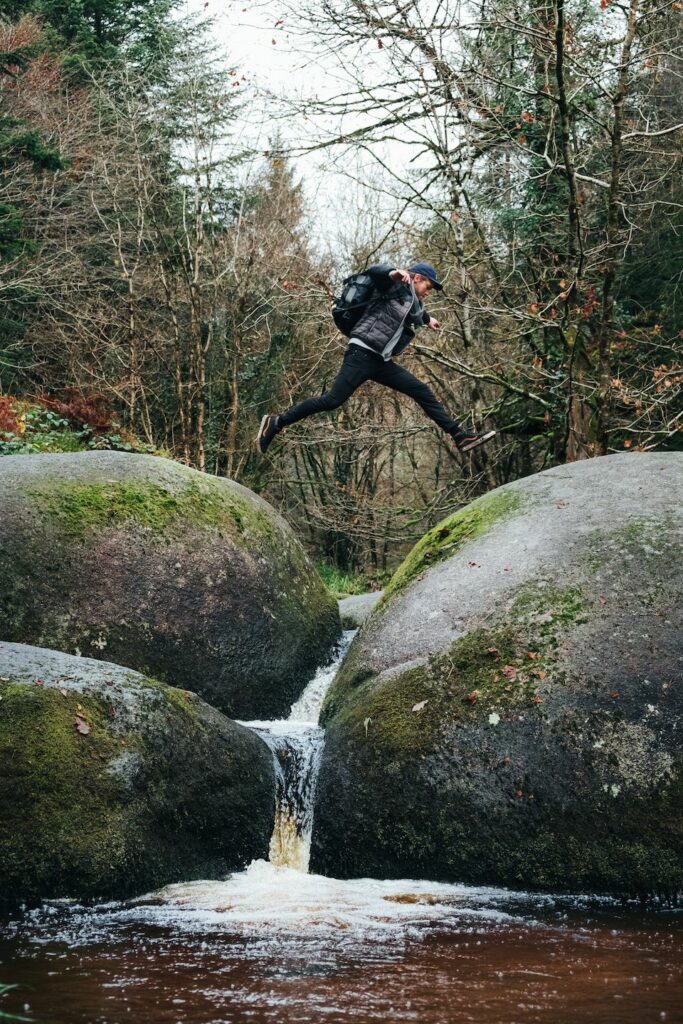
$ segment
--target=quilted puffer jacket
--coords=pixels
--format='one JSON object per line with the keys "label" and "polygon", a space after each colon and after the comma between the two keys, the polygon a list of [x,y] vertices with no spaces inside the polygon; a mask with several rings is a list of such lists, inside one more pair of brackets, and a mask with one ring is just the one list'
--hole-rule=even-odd
{"label": "quilted puffer jacket", "polygon": [[414,328],[429,323],[430,316],[419,302],[417,312],[411,316],[414,296],[411,286],[393,282],[388,274],[396,268],[388,264],[379,264],[369,267],[365,272],[372,276],[376,287],[376,293],[354,328],[352,337],[357,338],[374,351],[381,355],[403,322],[403,330],[398,341],[391,351],[391,355],[397,355],[404,350],[413,338],[415,333]]}

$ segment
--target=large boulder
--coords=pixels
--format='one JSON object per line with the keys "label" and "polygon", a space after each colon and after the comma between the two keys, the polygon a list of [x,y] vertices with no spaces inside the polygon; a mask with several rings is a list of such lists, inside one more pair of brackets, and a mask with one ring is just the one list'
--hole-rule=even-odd
{"label": "large boulder", "polygon": [[338,610],[289,527],[267,503],[235,482],[200,473],[166,459],[113,452],[5,457],[0,460],[0,638],[112,661],[197,692],[227,714],[241,719],[278,717],[292,704],[318,665],[325,660],[340,630]]}
{"label": "large boulder", "polygon": [[347,597],[338,602],[341,621],[343,629],[357,629],[363,624],[382,597],[383,591],[376,591]]}
{"label": "large boulder", "polygon": [[255,733],[233,722],[192,693],[170,687],[113,664],[17,644],[0,644],[0,905],[51,897],[126,897],[172,881],[221,876],[267,854],[274,815],[274,769],[271,751]]}
{"label": "large boulder", "polygon": [[681,671],[683,664],[681,526],[683,522],[683,454],[621,454],[556,468],[497,489],[444,521],[423,538],[396,573],[381,603],[358,635],[322,709],[328,731],[316,801],[311,870],[342,876],[410,876],[523,886],[630,893],[673,892],[682,886]]}

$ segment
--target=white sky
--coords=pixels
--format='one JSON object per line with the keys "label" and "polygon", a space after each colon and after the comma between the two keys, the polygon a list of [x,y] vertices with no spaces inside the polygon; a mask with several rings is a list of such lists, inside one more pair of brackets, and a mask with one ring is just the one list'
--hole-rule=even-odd
{"label": "white sky", "polygon": [[[279,132],[286,145],[310,141],[311,127],[300,118],[295,120],[285,115],[283,104],[280,114],[270,95],[292,98],[339,92],[345,84],[343,70],[333,58],[320,55],[290,26],[277,0],[185,0],[180,12],[206,15],[215,19],[216,41],[226,55],[226,67],[237,67],[247,81],[239,89],[245,93],[247,117],[243,127],[244,136],[256,150],[267,151],[275,133]],[[360,233],[381,234],[394,203],[363,185],[370,173],[377,175],[377,170],[368,156],[355,166],[345,166],[344,170],[360,182],[356,185],[340,172],[340,153],[330,150],[299,157],[294,163],[297,175],[302,179],[312,220],[312,235],[320,249],[348,249],[358,241],[356,225],[351,223],[357,210],[362,211]],[[374,60],[364,58],[364,72],[371,74]]]}

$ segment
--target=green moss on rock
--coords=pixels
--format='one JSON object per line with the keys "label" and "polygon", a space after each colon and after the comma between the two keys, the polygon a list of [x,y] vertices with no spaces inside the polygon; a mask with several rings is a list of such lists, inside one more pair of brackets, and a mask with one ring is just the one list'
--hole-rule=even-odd
{"label": "green moss on rock", "polygon": [[49,897],[125,897],[169,882],[198,877],[217,877],[265,854],[273,823],[273,761],[267,746],[253,733],[229,721],[194,695],[113,666],[19,645],[0,645],[0,666],[27,663],[22,678],[0,677],[0,906]]}
{"label": "green moss on rock", "polygon": [[149,456],[95,452],[70,455],[21,456],[0,461],[0,638],[113,661],[178,686],[196,689],[223,712],[238,718],[278,717],[293,703],[316,668],[326,659],[340,632],[338,607],[319,579],[302,546],[273,508],[238,484]]}
{"label": "green moss on rock", "polygon": [[[0,819],[3,823],[1,876],[8,880],[8,887],[0,886],[0,899],[11,893],[11,883],[21,878],[28,865],[33,865],[31,887],[21,886],[21,896],[29,899],[48,888],[50,879],[65,867],[79,878],[83,893],[91,892],[94,881],[115,870],[129,842],[125,834],[119,784],[107,770],[107,764],[120,748],[103,726],[100,702],[95,698],[73,694],[63,697],[59,690],[11,683],[0,685],[0,773],[5,783],[0,789]],[[75,727],[78,719],[85,723],[90,733],[82,736]],[[6,781],[15,779],[15,786],[9,787]]]}
{"label": "green moss on rock", "polygon": [[[586,621],[588,614],[586,600],[578,588],[541,587],[537,582],[521,587],[508,613],[497,617],[507,619],[507,624],[490,629],[477,628],[455,641],[445,653],[429,658],[425,665],[396,672],[378,686],[376,675],[354,662],[354,650],[326,695],[321,715],[322,724],[371,699],[371,708],[386,701],[394,705],[394,691],[407,689],[407,695],[401,707],[410,702],[410,695],[421,689],[430,693],[430,714],[444,714],[443,705],[474,698],[466,703],[479,710],[538,697],[538,689],[553,668],[557,671],[556,657],[559,640],[569,625]],[[425,698],[416,696],[413,704]],[[371,709],[363,712],[364,717],[371,713]]]}
{"label": "green moss on rock", "polygon": [[524,503],[524,496],[521,491],[506,489],[482,496],[464,508],[445,519],[422,537],[396,571],[385,590],[382,604],[430,567],[452,556],[466,543],[488,532],[494,525],[519,511]]}
{"label": "green moss on rock", "polygon": [[[331,688],[323,710],[322,721],[326,724],[333,720],[361,736],[361,726],[367,736],[370,728],[364,724],[368,718],[372,719],[374,740],[387,749],[408,752],[435,745],[442,728],[452,722],[478,721],[493,713],[504,719],[527,711],[541,714],[542,692],[563,674],[557,660],[558,643],[568,624],[585,618],[585,602],[577,588],[541,588],[530,586],[522,589],[514,603],[508,624],[494,629],[476,629],[455,641],[446,652],[429,658],[425,664],[390,673],[382,680],[373,675],[355,679],[355,687]],[[412,707],[427,702],[415,712]]]}
{"label": "green moss on rock", "polygon": [[213,489],[210,484],[201,488],[195,484],[188,484],[177,495],[160,485],[144,481],[100,483],[67,482],[54,483],[48,488],[29,490],[38,507],[57,520],[66,534],[75,537],[83,537],[89,529],[114,528],[131,522],[155,532],[162,532],[174,526],[190,524],[194,527],[244,532],[251,526],[261,530],[267,525],[265,516],[227,492]]}

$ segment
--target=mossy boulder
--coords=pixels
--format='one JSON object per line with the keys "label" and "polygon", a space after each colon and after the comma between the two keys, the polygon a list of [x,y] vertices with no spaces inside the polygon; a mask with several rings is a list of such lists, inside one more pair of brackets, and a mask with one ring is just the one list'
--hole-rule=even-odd
{"label": "mossy boulder", "polygon": [[[505,486],[433,529],[399,569],[384,598],[358,634],[322,710],[328,733],[318,784],[311,870],[338,876],[411,876],[528,887],[633,894],[674,893],[683,888],[682,712],[683,610],[683,455],[653,453],[618,455],[560,467]],[[455,543],[443,556],[442,548],[455,534]]]}
{"label": "mossy boulder", "polygon": [[0,458],[0,639],[106,659],[197,692],[230,716],[246,719],[276,717],[286,711],[317,667],[326,658],[340,631],[338,610],[289,527],[264,500],[232,481],[205,475],[166,459],[113,451]]}
{"label": "mossy boulder", "polygon": [[0,904],[4,905],[50,897],[126,897],[172,881],[219,876],[266,855],[274,817],[274,774],[272,753],[255,733],[231,721],[191,692],[173,688],[116,665],[28,646],[0,642]]}

